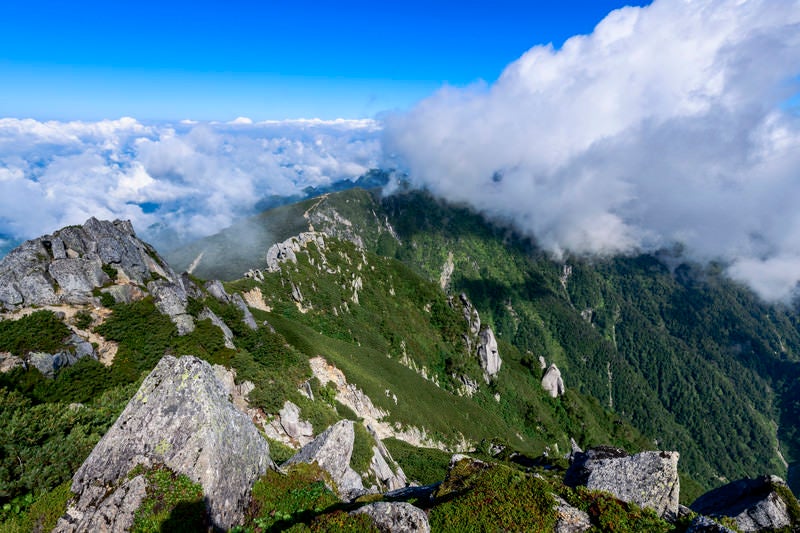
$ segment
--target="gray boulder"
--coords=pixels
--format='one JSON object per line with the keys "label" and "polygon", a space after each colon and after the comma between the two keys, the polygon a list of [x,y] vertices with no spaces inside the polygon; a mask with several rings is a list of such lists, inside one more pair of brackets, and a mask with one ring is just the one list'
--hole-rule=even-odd
{"label": "gray boulder", "polygon": [[243,322],[248,328],[252,330],[257,330],[258,326],[251,312],[246,303],[242,297],[240,293],[236,293],[231,296],[231,301],[243,314]]}
{"label": "gray boulder", "polygon": [[583,453],[574,454],[572,463],[565,476],[565,484],[572,486],[583,485],[592,490],[606,491],[622,501],[635,503],[641,507],[653,509],[660,517],[669,518],[676,517],[679,509],[679,481],[677,467],[679,456],[678,452],[658,451],[644,452],[630,456],[622,450],[610,447],[598,447],[590,449]]}
{"label": "gray boulder", "polygon": [[89,500],[101,497],[100,503],[89,512],[74,516],[69,514],[59,519],[52,533],[77,533],[87,531],[120,532],[130,530],[133,525],[136,511],[146,497],[147,482],[142,474],[124,482],[109,495],[104,497],[100,486],[90,491],[86,491],[77,505],[80,506],[83,499]]}
{"label": "gray boulder", "polygon": [[554,398],[561,396],[565,393],[565,386],[560,371],[555,364],[551,364],[545,373],[541,381],[542,386],[549,395]]}
{"label": "gray boulder", "polygon": [[226,304],[230,302],[230,298],[225,289],[221,281],[217,280],[213,280],[206,282],[205,287],[206,291],[213,297],[222,303],[226,303]]}
{"label": "gray boulder", "polygon": [[487,379],[496,376],[501,366],[502,361],[499,355],[498,346],[493,332],[491,328],[484,328],[480,333],[479,338],[479,342],[477,351],[481,368],[484,370],[484,374]]}
{"label": "gray boulder", "polygon": [[424,511],[408,503],[402,502],[376,502],[359,508],[350,514],[365,514],[369,516],[379,530],[383,533],[401,533],[412,532],[427,533],[431,531],[427,516]]}
{"label": "gray boulder", "polygon": [[224,384],[217,379],[211,365],[193,356],[175,357],[165,356],[148,376],[120,416],[75,474],[71,488],[77,499],[62,518],[62,531],[88,531],[103,509],[109,508],[108,496],[125,483],[131,470],[138,465],[149,467],[162,464],[200,484],[203,488],[210,517],[216,527],[227,529],[241,521],[253,483],[271,466],[268,445],[249,418],[234,407]]}
{"label": "gray boulder", "polygon": [[57,371],[65,367],[73,365],[79,360],[85,357],[97,358],[94,348],[90,343],[73,333],[65,343],[69,347],[53,354],[41,352],[30,352],[24,356],[24,361],[28,367],[35,367],[45,377],[50,379],[54,378]]}
{"label": "gray boulder", "polygon": [[354,438],[353,422],[349,420],[342,420],[328,428],[315,439],[304,447],[282,466],[287,466],[298,463],[311,463],[315,462],[330,475],[336,486],[339,496],[345,500],[353,500],[365,492],[361,478],[350,466],[350,462],[353,450]]}
{"label": "gray boulder", "polygon": [[693,519],[686,530],[686,533],[735,533],[734,531],[724,526],[708,517],[700,515]]}
{"label": "gray boulder", "polygon": [[785,481],[776,476],[764,476],[754,479],[744,479],[733,482],[713,490],[701,496],[690,506],[693,511],[711,517],[731,517],[736,521],[738,529],[743,532],[760,531],[796,527],[800,524],[794,524],[788,509],[788,504],[797,502],[786,502],[787,497],[794,498]]}

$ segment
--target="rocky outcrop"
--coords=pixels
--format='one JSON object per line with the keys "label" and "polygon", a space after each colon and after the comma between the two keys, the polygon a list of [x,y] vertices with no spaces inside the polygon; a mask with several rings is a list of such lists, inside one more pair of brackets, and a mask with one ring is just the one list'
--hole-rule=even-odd
{"label": "rocky outcrop", "polygon": [[479,333],[481,325],[481,320],[478,311],[474,307],[468,298],[465,293],[461,293],[459,297],[463,307],[463,315],[468,324],[470,334],[475,335]]}
{"label": "rocky outcrop", "polygon": [[193,318],[187,311],[188,296],[180,283],[173,283],[166,280],[156,280],[148,283],[147,288],[153,299],[156,308],[163,314],[167,315],[176,326],[179,335],[185,335],[194,331],[195,327]]}
{"label": "rocky outcrop", "polygon": [[49,235],[25,242],[0,261],[0,308],[13,309],[37,305],[74,304],[83,304],[91,302],[93,290],[111,282],[111,275],[143,286],[155,276],[179,285],[180,280],[161,257],[148,245],[137,238],[129,221],[102,221],[92,218],[81,226],[69,226]]}
{"label": "rocky outcrop", "polygon": [[796,500],[787,502],[788,498],[794,498],[785,482],[777,476],[764,476],[754,479],[742,479],[710,491],[694,501],[690,507],[695,512],[712,517],[730,517],[734,519],[739,530],[743,532],[760,531],[796,527],[800,525],[793,522],[788,509],[790,504],[796,504]]}
{"label": "rocky outcrop", "polygon": [[23,359],[27,367],[34,367],[41,372],[44,377],[52,379],[57,371],[64,367],[73,365],[79,360],[85,357],[91,357],[97,360],[97,355],[92,344],[83,339],[74,333],[65,343],[67,348],[53,354],[41,352],[32,352],[25,355]]}
{"label": "rocky outcrop", "polygon": [[484,328],[479,335],[479,342],[477,352],[481,368],[484,370],[484,376],[488,379],[497,375],[501,366],[502,361],[499,355],[498,346],[493,332],[491,328]]}
{"label": "rocky outcrop", "polygon": [[551,364],[545,373],[541,381],[541,385],[550,396],[554,398],[561,396],[565,393],[565,386],[560,371],[555,364]]}
{"label": "rocky outcrop", "polygon": [[581,533],[592,528],[592,524],[588,514],[570,505],[559,496],[553,495],[556,502],[556,523],[554,529],[554,533]]}
{"label": "rocky outcrop", "polygon": [[383,533],[406,533],[410,532],[427,533],[431,531],[427,516],[424,511],[408,503],[402,502],[376,502],[359,508],[350,514],[366,514],[371,518],[377,528]]}
{"label": "rocky outcrop", "polygon": [[267,250],[266,255],[267,272],[276,272],[280,270],[282,264],[286,262],[297,263],[296,253],[307,247],[311,243],[315,244],[319,249],[325,249],[325,244],[323,234],[315,232],[303,232],[282,242],[274,244]]}
{"label": "rocky outcrop", "polygon": [[330,475],[341,498],[348,501],[356,498],[365,492],[361,478],[350,466],[350,460],[353,452],[354,436],[353,422],[348,420],[342,420],[327,429],[311,442],[305,446],[282,466],[287,466],[298,463],[311,463],[315,462]]}
{"label": "rocky outcrop", "polygon": [[644,452],[630,456],[621,449],[609,447],[596,447],[581,453],[575,453],[565,478],[565,483],[570,486],[585,485],[588,489],[606,491],[622,501],[635,503],[640,506],[652,509],[661,517],[672,518],[678,514],[679,482],[677,468],[679,452],[657,451]]}
{"label": "rocky outcrop", "polygon": [[[193,356],[185,356],[179,359],[166,355],[144,381],[134,397],[74,476],[71,489],[77,496],[59,522],[58,531],[92,531],[108,510],[113,510],[113,500],[126,483],[130,471],[139,464],[147,467],[162,464],[200,484],[203,489],[210,517],[216,527],[228,529],[240,521],[253,484],[266,470],[271,463],[268,445],[248,417],[237,410],[228,399],[229,392],[209,364]],[[111,516],[102,519],[107,523],[117,519],[112,511]]]}

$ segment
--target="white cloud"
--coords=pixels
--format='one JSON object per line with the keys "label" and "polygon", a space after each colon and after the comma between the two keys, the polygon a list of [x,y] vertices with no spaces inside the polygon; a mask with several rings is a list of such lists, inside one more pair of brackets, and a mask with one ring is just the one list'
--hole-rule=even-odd
{"label": "white cloud", "polygon": [[322,186],[341,179],[355,179],[378,164],[380,153],[377,124],[373,121],[302,121],[259,123],[241,119],[225,124],[183,122],[173,125],[143,124],[131,118],[97,122],[45,122],[7,118],[0,121],[0,234],[5,240],[32,238],[68,224],[81,223],[90,217],[131,219],[140,234],[148,236],[147,228],[155,224],[188,238],[209,234],[228,225],[237,218],[252,213],[258,201],[272,194],[293,194],[308,186]]}
{"label": "white cloud", "polygon": [[800,277],[800,221],[795,204],[800,195],[800,124],[797,116],[782,104],[796,92],[800,67],[800,1],[773,2],[752,0],[657,0],[647,8],[623,8],[608,15],[590,35],[573,37],[559,49],[537,45],[507,67],[495,84],[442,89],[409,112],[386,118],[385,148],[406,166],[413,181],[448,199],[466,202],[488,215],[509,219],[553,253],[608,254],[656,248],[679,240],[696,259],[722,259],[732,264],[730,275],[750,283],[765,298],[787,297]]}

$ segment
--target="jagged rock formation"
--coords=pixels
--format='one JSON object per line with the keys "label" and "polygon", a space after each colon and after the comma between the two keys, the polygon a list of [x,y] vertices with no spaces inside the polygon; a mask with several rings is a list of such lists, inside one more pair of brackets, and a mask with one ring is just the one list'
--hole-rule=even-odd
{"label": "jagged rock formation", "polygon": [[149,467],[162,463],[179,474],[184,474],[203,487],[210,517],[216,527],[228,529],[242,519],[252,485],[266,470],[271,463],[268,445],[250,420],[231,404],[228,391],[209,364],[193,356],[185,356],[179,359],[166,355],[148,376],[134,397],[74,476],[71,489],[76,495],[65,516],[60,519],[56,531],[118,530],[117,523],[123,519],[113,512],[116,501],[130,501],[133,508],[139,491],[132,493],[127,476],[136,465]]}
{"label": "jagged rock formation", "polygon": [[350,514],[367,514],[373,521],[378,529],[383,533],[409,533],[413,532],[424,533],[430,533],[430,526],[425,512],[409,503],[401,502],[376,502],[359,508]]}
{"label": "jagged rock formation", "polygon": [[763,476],[755,479],[742,479],[713,490],[699,497],[690,507],[695,512],[712,517],[732,517],[736,522],[738,529],[743,532],[760,531],[794,527],[800,526],[800,524],[792,523],[792,518],[788,508],[789,504],[797,502],[787,502],[786,498],[793,497],[784,480],[776,476]]}
{"label": "jagged rock formation", "polygon": [[644,452],[630,456],[624,450],[610,447],[597,447],[575,455],[565,477],[565,483],[570,486],[585,485],[588,489],[605,491],[626,502],[632,502],[642,507],[652,508],[660,517],[672,518],[678,513],[679,501],[679,481],[677,467],[679,456],[678,452],[658,451]]}
{"label": "jagged rock formation", "polygon": [[307,247],[309,243],[314,243],[319,249],[325,249],[325,244],[323,234],[311,231],[301,233],[282,242],[274,244],[267,250],[266,257],[267,271],[272,272],[278,272],[282,263],[288,262],[297,263],[296,253]]}
{"label": "jagged rock formation", "polygon": [[24,307],[63,304],[85,304],[94,302],[93,290],[103,287],[117,301],[126,302],[141,298],[144,286],[152,294],[160,311],[169,315],[182,334],[193,330],[192,318],[186,313],[186,294],[180,278],[152,247],[137,238],[129,221],[101,221],[91,217],[81,226],[68,226],[54,233],[25,242],[0,261],[0,309],[12,310]]}
{"label": "jagged rock formation", "polygon": [[542,378],[541,383],[542,387],[546,390],[551,397],[555,398],[564,394],[565,392],[565,386],[560,371],[555,364],[551,364]]}
{"label": "jagged rock formation", "polygon": [[179,281],[174,273],[152,248],[137,238],[129,221],[100,221],[91,217],[83,226],[72,226],[61,229],[53,234],[27,241],[9,253],[0,263],[0,303],[8,309],[36,305],[51,305],[61,303],[87,304],[92,295],[92,290],[111,281],[109,276],[102,267],[108,265],[116,269],[118,274],[140,285],[146,284],[156,274],[172,282]]}
{"label": "jagged rock formation", "polygon": [[479,335],[479,342],[477,351],[481,368],[484,370],[484,375],[487,381],[498,374],[502,361],[499,355],[498,346],[492,329],[487,327],[482,330]]}
{"label": "jagged rock formation", "polygon": [[350,466],[350,460],[353,452],[354,436],[353,422],[348,420],[342,420],[327,429],[311,442],[305,446],[295,455],[286,462],[283,466],[299,463],[311,463],[315,462],[330,475],[336,486],[340,497],[346,500],[353,500],[365,492],[361,478]]}
{"label": "jagged rock formation", "polygon": [[97,355],[92,344],[83,339],[74,333],[64,344],[72,347],[53,354],[38,352],[33,352],[29,353],[22,358],[26,366],[36,368],[47,378],[52,379],[57,371],[62,368],[74,364],[79,360],[85,357],[91,357],[97,360]]}

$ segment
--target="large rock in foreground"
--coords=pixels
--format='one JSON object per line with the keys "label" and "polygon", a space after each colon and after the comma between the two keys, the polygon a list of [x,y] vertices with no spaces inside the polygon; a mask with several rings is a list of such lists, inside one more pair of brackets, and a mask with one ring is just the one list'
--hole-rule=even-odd
{"label": "large rock in foreground", "polygon": [[797,503],[787,485],[781,478],[774,476],[765,476],[754,479],[744,479],[733,482],[713,490],[701,496],[690,506],[693,511],[712,517],[731,517],[736,521],[738,529],[743,532],[774,530],[786,528],[797,528],[800,524],[792,523],[789,506]]}
{"label": "large rock in foreground", "polygon": [[640,506],[652,509],[661,517],[671,518],[677,515],[679,503],[679,481],[677,467],[679,456],[678,452],[660,451],[644,452],[630,456],[622,450],[609,447],[597,447],[586,451],[575,453],[565,479],[565,483],[572,486],[583,485],[592,490],[600,490],[608,492],[622,501],[635,503]]}
{"label": "large rock in foreground", "polygon": [[346,500],[352,500],[365,492],[360,475],[350,467],[350,463],[355,437],[353,422],[349,420],[342,420],[328,428],[315,439],[304,447],[295,455],[286,462],[284,466],[299,463],[311,463],[316,462],[320,467],[331,475],[340,496]]}
{"label": "large rock in foreground", "polygon": [[263,474],[271,463],[268,445],[249,418],[236,409],[229,400],[227,388],[217,378],[210,364],[191,355],[178,359],[166,355],[145,380],[133,399],[74,476],[71,491],[77,495],[77,501],[59,522],[58,531],[117,530],[115,525],[128,522],[110,512],[109,498],[120,498],[119,491],[127,488],[129,472],[137,465],[151,466],[162,464],[200,484],[206,498],[210,517],[216,527],[228,529],[241,521],[253,483]]}

